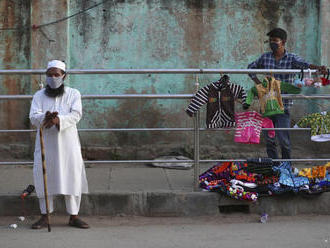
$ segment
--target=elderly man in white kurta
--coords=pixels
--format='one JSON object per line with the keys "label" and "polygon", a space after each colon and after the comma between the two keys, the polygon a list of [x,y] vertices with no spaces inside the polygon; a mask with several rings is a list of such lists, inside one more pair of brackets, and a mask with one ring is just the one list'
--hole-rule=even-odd
{"label": "elderly man in white kurta", "polygon": [[88,224],[82,221],[78,216],[81,199],[81,193],[88,193],[88,188],[84,164],[82,158],[80,142],[76,125],[81,118],[82,114],[81,96],[78,90],[64,86],[65,72],[65,65],[62,61],[54,60],[48,63],[46,75],[46,87],[40,90],[34,95],[30,111],[30,119],[32,124],[38,128],[38,132],[36,139],[34,158],[34,167],[33,171],[36,190],[42,215],[39,221],[32,225],[33,230],[47,227],[46,209],[45,205],[43,179],[40,142],[39,135],[39,130],[42,125],[44,126],[44,141],[47,176],[47,180],[49,205],[49,213],[53,212],[53,199],[55,195],[64,195],[66,207],[67,211],[70,215],[69,225],[81,228],[89,228]]}

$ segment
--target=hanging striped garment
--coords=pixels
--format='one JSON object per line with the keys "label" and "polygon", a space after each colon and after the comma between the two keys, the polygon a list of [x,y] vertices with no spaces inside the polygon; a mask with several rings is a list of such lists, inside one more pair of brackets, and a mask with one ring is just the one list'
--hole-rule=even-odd
{"label": "hanging striped garment", "polygon": [[229,82],[229,78],[226,74],[218,81],[210,84],[200,89],[193,98],[187,108],[186,111],[188,115],[192,116],[207,102],[207,109],[206,124],[207,128],[227,128],[235,126],[235,114],[234,105],[236,99],[242,99],[243,106],[247,105],[246,104],[246,94],[242,86],[234,84]]}

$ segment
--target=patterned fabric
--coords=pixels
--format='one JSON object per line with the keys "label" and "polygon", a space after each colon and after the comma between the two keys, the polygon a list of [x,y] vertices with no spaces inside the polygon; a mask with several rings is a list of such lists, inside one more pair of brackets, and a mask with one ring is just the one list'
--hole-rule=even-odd
{"label": "patterned fabric", "polygon": [[246,169],[247,167],[247,163],[239,162],[232,162],[230,169],[230,175],[234,178],[238,180],[243,180],[247,182],[255,182],[257,174],[255,173],[248,172]]}
{"label": "patterned fabric", "polygon": [[259,185],[268,185],[273,184],[279,181],[279,177],[275,175],[271,176],[264,176],[260,179],[262,180],[258,180],[255,182]]}
{"label": "patterned fabric", "polygon": [[[284,56],[277,62],[274,55],[271,51],[263,54],[255,61],[248,65],[248,69],[305,69],[309,68],[310,64],[308,63],[298,55],[285,51]],[[275,79],[284,82],[288,83],[293,84],[295,78],[295,74],[274,74]],[[284,99],[284,105],[286,108],[291,106],[293,102],[288,99]],[[248,74],[252,79],[256,78],[256,74]]]}
{"label": "patterned fabric", "polygon": [[[247,171],[248,167],[248,163],[239,162],[227,162],[225,163],[217,164],[203,173],[199,177],[200,187],[206,190],[211,191],[220,192],[225,194],[232,198],[241,200],[256,201],[259,197],[272,195],[273,194],[282,194],[286,192],[291,192],[309,194],[318,194],[323,192],[330,191],[330,162],[323,167],[327,169],[325,172],[326,176],[322,179],[317,178],[309,180],[307,177],[300,177],[293,174],[290,162],[283,162],[276,166],[272,166],[273,174],[268,176],[261,174],[250,173]],[[261,160],[259,159],[250,159],[253,162]],[[262,161],[267,162],[267,158],[262,159]]]}
{"label": "patterned fabric", "polygon": [[218,81],[210,84],[200,89],[193,98],[185,111],[191,116],[197,112],[206,102],[207,104],[207,113],[206,122],[207,128],[224,128],[231,127],[235,126],[234,111],[234,100],[238,99],[242,99],[244,105],[246,98],[246,94],[243,87],[235,84],[229,83],[229,78],[226,74]]}
{"label": "patterned fabric", "polygon": [[237,162],[226,162],[221,164],[217,164],[199,176],[200,186],[202,188],[211,191],[221,192],[224,193],[230,197],[236,199],[251,201],[256,201],[258,197],[258,193],[254,192],[249,192],[245,190],[242,186],[235,184],[236,180],[233,181],[232,179],[236,179],[240,176],[250,180],[249,182],[255,181],[254,176],[257,174],[248,173],[244,172],[244,168],[246,168],[246,164]]}
{"label": "patterned fabric", "polygon": [[295,127],[299,127],[304,128],[310,127],[311,129],[311,140],[319,142],[330,141],[330,113],[314,113],[309,115],[308,115],[300,120],[298,122]]}
{"label": "patterned fabric", "polygon": [[316,178],[323,179],[325,178],[327,174],[327,170],[330,169],[330,163],[325,164],[327,165],[321,166],[316,166],[309,168],[305,168],[299,169],[298,176],[302,176],[307,177],[310,179],[314,179]]}
{"label": "patterned fabric", "polygon": [[292,168],[290,163],[288,162],[284,162],[280,164],[280,166],[274,168],[280,172],[280,176],[279,183],[282,185],[292,187],[296,190],[299,190],[296,188],[305,185],[309,185],[309,181],[307,177],[297,177],[292,174]]}
{"label": "patterned fabric", "polygon": [[260,84],[256,85],[256,86],[261,107],[261,112],[262,112],[264,116],[271,116],[271,115],[284,113],[284,108],[281,95],[281,82],[273,78],[269,79],[266,77],[263,81],[267,84],[266,85]]}
{"label": "patterned fabric", "polygon": [[[274,128],[273,122],[268,118],[263,118],[258,112],[252,111],[251,112],[247,112],[235,113],[236,128],[234,141],[238,143],[253,144],[259,144],[260,142],[260,135],[262,127],[265,128]],[[271,137],[275,137],[275,132],[275,130],[268,131],[268,136]]]}
{"label": "patterned fabric", "polygon": [[284,112],[285,106],[283,103],[281,95],[282,93],[289,94],[298,94],[301,92],[301,88],[284,82],[280,82],[277,80],[273,80],[269,81],[266,77],[262,83],[255,86],[251,88],[248,92],[246,103],[247,105],[251,105],[254,97],[258,96],[260,103],[261,107],[261,111],[263,114],[263,116],[268,116],[276,114],[280,114]]}

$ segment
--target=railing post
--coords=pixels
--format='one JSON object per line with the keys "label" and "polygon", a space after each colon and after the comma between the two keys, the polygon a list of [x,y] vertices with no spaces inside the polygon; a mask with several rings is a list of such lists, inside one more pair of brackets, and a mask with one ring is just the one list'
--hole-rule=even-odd
{"label": "railing post", "polygon": [[199,161],[199,149],[200,145],[199,140],[199,130],[200,124],[199,126],[200,120],[200,113],[198,110],[194,118],[194,175],[193,179],[194,183],[194,191],[198,191],[199,187],[199,176],[200,172]]}

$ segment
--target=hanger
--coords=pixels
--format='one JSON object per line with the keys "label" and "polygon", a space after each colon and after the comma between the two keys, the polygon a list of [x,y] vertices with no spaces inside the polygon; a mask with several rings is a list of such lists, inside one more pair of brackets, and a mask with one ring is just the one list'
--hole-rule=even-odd
{"label": "hanger", "polygon": [[228,86],[229,78],[229,76],[225,74],[223,76],[220,72],[220,79],[218,80],[219,86],[220,84],[223,85]]}

